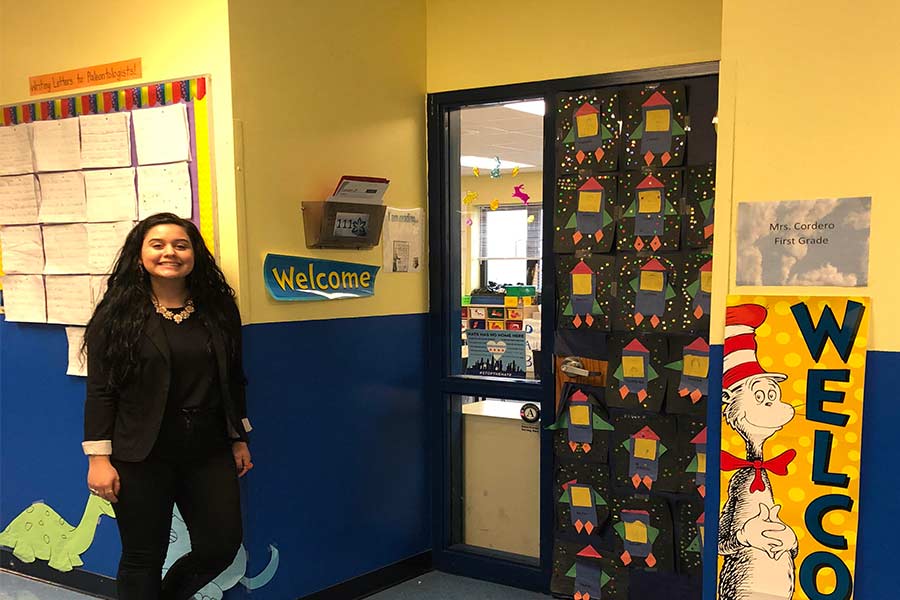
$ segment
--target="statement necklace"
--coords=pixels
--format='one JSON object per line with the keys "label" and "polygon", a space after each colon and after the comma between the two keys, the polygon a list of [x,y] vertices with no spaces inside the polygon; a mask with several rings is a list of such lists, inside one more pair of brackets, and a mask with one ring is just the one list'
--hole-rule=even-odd
{"label": "statement necklace", "polygon": [[190,299],[188,299],[183,309],[176,313],[161,305],[155,297],[152,301],[155,307],[156,312],[164,317],[165,319],[173,321],[178,324],[187,319],[195,312],[194,302]]}

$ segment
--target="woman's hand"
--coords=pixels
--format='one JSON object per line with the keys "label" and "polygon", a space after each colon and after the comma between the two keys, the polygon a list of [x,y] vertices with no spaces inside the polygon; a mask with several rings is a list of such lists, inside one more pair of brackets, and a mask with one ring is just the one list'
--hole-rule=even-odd
{"label": "woman's hand", "polygon": [[238,477],[244,476],[253,466],[249,449],[247,443],[242,441],[236,441],[232,443],[232,451],[238,473]]}
{"label": "woman's hand", "polygon": [[87,480],[89,490],[94,494],[112,503],[119,501],[117,497],[120,490],[120,479],[117,471],[112,465],[108,456],[102,455],[91,455],[89,458],[89,468]]}

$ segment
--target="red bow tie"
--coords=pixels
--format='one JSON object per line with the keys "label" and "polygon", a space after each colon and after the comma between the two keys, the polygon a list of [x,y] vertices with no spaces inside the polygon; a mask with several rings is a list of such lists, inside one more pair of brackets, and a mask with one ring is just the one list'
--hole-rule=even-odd
{"label": "red bow tie", "polygon": [[766,470],[776,475],[783,476],[787,474],[788,466],[796,456],[796,451],[791,448],[776,457],[766,461],[757,460],[753,461],[739,458],[722,449],[720,457],[722,471],[730,471],[742,468],[751,467],[755,469],[755,474],[750,486],[750,492],[765,491],[765,485],[762,478],[762,471]]}

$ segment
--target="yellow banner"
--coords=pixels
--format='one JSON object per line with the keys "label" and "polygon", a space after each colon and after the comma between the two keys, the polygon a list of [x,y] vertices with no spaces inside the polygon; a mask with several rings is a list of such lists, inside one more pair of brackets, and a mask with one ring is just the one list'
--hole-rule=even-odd
{"label": "yellow banner", "polygon": [[730,296],[728,302],[724,345],[718,591],[719,600],[851,600],[853,593],[857,535],[862,414],[869,310],[868,298],[787,297],[783,296]]}
{"label": "yellow banner", "polygon": [[142,67],[141,58],[136,58],[123,61],[81,68],[60,72],[29,77],[29,83],[30,95],[34,96],[102,85],[128,80],[138,79],[142,78]]}

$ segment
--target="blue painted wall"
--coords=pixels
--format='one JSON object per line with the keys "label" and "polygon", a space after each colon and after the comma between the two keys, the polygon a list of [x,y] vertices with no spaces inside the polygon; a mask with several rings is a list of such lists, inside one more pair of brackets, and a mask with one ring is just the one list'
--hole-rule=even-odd
{"label": "blue painted wall", "polygon": [[[254,598],[280,600],[302,596],[431,549],[424,380],[426,315],[393,316],[245,326],[245,366],[250,383],[248,397],[250,417],[256,430],[251,443],[255,468],[242,482],[245,502],[245,544],[250,554],[249,575],[255,575],[268,561],[268,543],[278,546],[282,564],[270,584],[252,593]],[[62,326],[0,323],[0,528],[35,500],[44,500],[71,522],[78,523],[86,500],[86,462],[81,452],[84,379],[66,376],[67,344]],[[120,546],[115,522],[104,517],[90,550],[82,556],[86,570],[114,577]]]}

